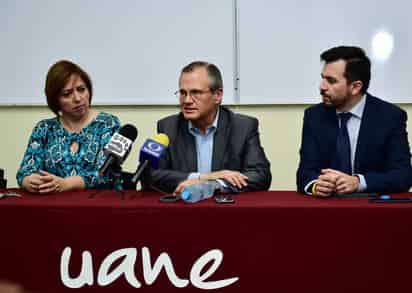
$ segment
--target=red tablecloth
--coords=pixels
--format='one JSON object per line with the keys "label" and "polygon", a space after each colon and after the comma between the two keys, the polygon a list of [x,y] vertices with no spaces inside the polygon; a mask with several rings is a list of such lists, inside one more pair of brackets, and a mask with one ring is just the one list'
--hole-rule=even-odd
{"label": "red tablecloth", "polygon": [[[97,292],[199,292],[206,291],[196,287],[190,279],[191,268],[201,256],[214,249],[221,250],[223,257],[220,267],[205,282],[214,281],[237,277],[237,282],[213,292],[335,292],[412,292],[412,204],[372,204],[366,199],[315,199],[293,192],[280,191],[237,194],[235,204],[218,205],[212,200],[191,204],[178,203],[168,204],[159,202],[159,195],[154,193],[127,192],[123,200],[116,192],[102,191],[89,198],[95,190],[54,195],[38,196],[23,194],[23,198],[8,198],[0,200],[1,241],[0,248],[0,278],[19,283],[32,292],[70,292],[74,291]],[[137,254],[133,273],[142,287],[136,288],[122,275],[106,286],[98,284],[97,277],[102,262],[113,252],[125,248],[136,249]],[[179,278],[188,280],[188,285],[182,288],[174,287],[163,268],[157,279],[150,285],[145,280],[142,267],[142,247],[150,251],[151,263],[164,251],[170,257],[176,274]],[[69,276],[74,279],[80,274],[82,252],[89,251],[93,261],[92,285],[85,285],[78,289],[70,289],[62,281],[60,268],[63,250],[67,247],[71,248]],[[123,258],[117,260],[110,268],[115,269],[122,264]],[[202,274],[210,268],[211,262],[203,269]]]}

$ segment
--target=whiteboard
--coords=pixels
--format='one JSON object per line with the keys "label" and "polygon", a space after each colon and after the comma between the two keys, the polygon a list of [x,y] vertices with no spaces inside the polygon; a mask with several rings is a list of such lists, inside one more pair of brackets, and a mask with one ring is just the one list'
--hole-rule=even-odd
{"label": "whiteboard", "polygon": [[164,0],[66,0],[1,0],[0,5],[0,105],[44,105],[46,101],[44,93],[45,78],[50,65],[61,59],[68,59],[78,64],[89,74],[93,82],[94,90],[93,103],[102,105],[177,104],[178,102],[174,94],[178,87],[178,78],[182,67],[195,60],[205,60],[216,64],[222,70],[225,91],[223,103],[233,103],[234,99],[233,85],[234,67],[233,52],[234,48],[233,37],[233,0],[209,0],[205,1],[179,0],[170,1]]}
{"label": "whiteboard", "polygon": [[[412,2],[397,0],[387,1],[367,0],[363,1],[355,0],[340,1],[336,0],[323,1],[321,0],[307,1],[237,0],[238,13],[239,89],[240,103],[245,104],[299,104],[319,102],[319,86],[321,70],[320,53],[329,48],[339,45],[354,45],[364,48],[372,63],[372,76],[369,92],[390,101],[400,103],[412,103],[411,73],[412,65]],[[384,32],[393,36],[393,51],[385,61],[372,45],[372,41],[377,34]]]}

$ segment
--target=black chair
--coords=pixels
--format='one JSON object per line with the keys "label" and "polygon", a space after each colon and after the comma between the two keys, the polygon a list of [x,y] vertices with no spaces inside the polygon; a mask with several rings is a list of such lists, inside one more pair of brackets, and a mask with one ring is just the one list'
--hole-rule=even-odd
{"label": "black chair", "polygon": [[7,188],[7,181],[4,177],[4,170],[0,168],[0,188],[4,189]]}

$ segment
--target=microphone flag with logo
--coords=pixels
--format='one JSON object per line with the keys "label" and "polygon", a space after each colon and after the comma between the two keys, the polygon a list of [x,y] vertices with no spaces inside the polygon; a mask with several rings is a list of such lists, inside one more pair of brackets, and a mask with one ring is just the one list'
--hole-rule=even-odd
{"label": "microphone flag with logo", "polygon": [[143,145],[140,151],[139,161],[140,163],[136,171],[131,180],[132,183],[136,184],[140,178],[144,170],[149,166],[154,169],[158,169],[160,164],[160,159],[164,154],[169,144],[169,139],[167,135],[163,133],[155,135],[153,139],[147,139]]}
{"label": "microphone flag with logo", "polygon": [[99,175],[103,176],[112,165],[119,167],[124,161],[127,157],[131,149],[133,143],[137,136],[137,131],[136,127],[130,124],[125,124],[127,125],[122,126],[118,133],[114,134],[104,148],[105,155],[107,156],[106,160],[102,166],[99,170]]}

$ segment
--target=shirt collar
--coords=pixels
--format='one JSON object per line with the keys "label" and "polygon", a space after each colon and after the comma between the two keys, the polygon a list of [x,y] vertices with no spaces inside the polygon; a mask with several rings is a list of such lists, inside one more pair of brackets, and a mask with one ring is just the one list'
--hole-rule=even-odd
{"label": "shirt collar", "polygon": [[[349,111],[348,112],[352,114],[354,116],[360,119],[362,119],[362,116],[364,111],[366,100],[366,95],[363,95],[358,103]],[[336,111],[337,115],[338,114],[343,112],[340,112]]]}
{"label": "shirt collar", "polygon": [[[206,134],[211,133],[209,132],[217,128],[219,115],[220,113],[220,108],[218,108],[216,116],[212,124],[212,125],[209,126],[206,131]],[[198,129],[194,126],[190,120],[188,122],[188,128],[190,132],[199,133],[200,133],[199,129]]]}

